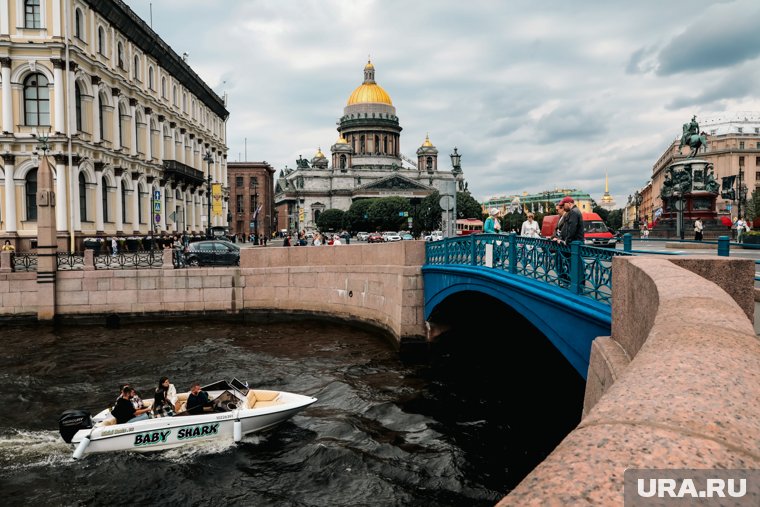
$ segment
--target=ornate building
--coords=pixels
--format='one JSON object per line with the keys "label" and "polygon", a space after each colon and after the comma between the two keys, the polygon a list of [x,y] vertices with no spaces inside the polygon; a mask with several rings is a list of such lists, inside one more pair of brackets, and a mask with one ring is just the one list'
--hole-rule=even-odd
{"label": "ornate building", "polygon": [[256,234],[270,237],[276,226],[274,219],[273,192],[275,170],[265,161],[263,162],[231,162],[227,163],[228,171],[228,185],[230,192],[230,208],[232,220],[230,224],[231,234],[242,234],[246,236]]}
{"label": "ornate building", "polygon": [[[48,137],[49,155],[55,179],[57,244],[62,251],[70,245],[79,250],[82,236],[138,235],[161,231],[204,231],[209,183],[226,183],[226,120],[229,114],[224,101],[145,23],[120,0],[66,0],[46,1],[10,0],[0,2],[0,75],[2,122],[0,136],[3,164],[0,174],[0,238],[10,238],[21,250],[33,247],[36,237],[36,192],[39,137]],[[227,209],[212,219],[212,225],[226,225]]]}
{"label": "ornate building", "polygon": [[550,212],[555,214],[554,207],[563,197],[568,196],[572,197],[579,209],[583,212],[591,212],[593,208],[592,203],[592,199],[588,193],[575,189],[561,189],[557,188],[553,190],[549,190],[533,194],[524,191],[521,195],[498,196],[492,197],[480,203],[484,216],[490,208],[497,208],[502,214],[511,213],[518,211],[526,213],[530,212],[545,213]]}
{"label": "ornate building", "polygon": [[275,199],[280,229],[299,230],[316,227],[316,220],[321,212],[328,209],[348,210],[353,202],[359,199],[398,196],[409,198],[414,204],[437,190],[443,190],[448,182],[456,181],[457,191],[463,191],[466,186],[463,175],[459,166],[452,171],[438,171],[438,151],[427,136],[417,151],[417,163],[402,155],[400,143],[402,129],[390,96],[375,80],[375,68],[369,61],[364,68],[364,81],[350,95],[338,124],[338,138],[330,149],[330,161],[319,148],[311,161],[299,157],[296,169],[281,169],[275,188]]}
{"label": "ornate building", "polygon": [[613,197],[609,194],[608,177],[606,170],[605,173],[605,190],[604,194],[601,199],[599,205],[601,207],[610,211],[614,209],[616,204]]}

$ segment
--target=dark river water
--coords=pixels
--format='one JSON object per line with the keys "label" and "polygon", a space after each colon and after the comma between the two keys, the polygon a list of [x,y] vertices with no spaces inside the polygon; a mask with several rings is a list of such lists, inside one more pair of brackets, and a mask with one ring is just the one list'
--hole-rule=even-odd
{"label": "dark river water", "polygon": [[[540,336],[532,336],[529,352],[503,334],[492,336],[449,333],[422,358],[404,360],[380,334],[333,321],[295,321],[276,323],[205,321],[131,324],[112,329],[101,326],[70,325],[55,328],[2,325],[0,355],[0,481],[4,505],[129,505],[378,506],[486,506],[495,504],[539,462],[579,420],[584,383]],[[239,445],[231,442],[203,444],[152,454],[121,453],[88,455],[80,461],[71,461],[72,447],[60,440],[56,418],[67,408],[84,408],[95,414],[117,397],[119,384],[130,381],[146,399],[161,375],[167,375],[181,392],[195,379],[203,383],[236,377],[256,387],[290,391],[317,397],[319,401],[269,433],[248,436]],[[553,387],[537,387],[548,381]]]}

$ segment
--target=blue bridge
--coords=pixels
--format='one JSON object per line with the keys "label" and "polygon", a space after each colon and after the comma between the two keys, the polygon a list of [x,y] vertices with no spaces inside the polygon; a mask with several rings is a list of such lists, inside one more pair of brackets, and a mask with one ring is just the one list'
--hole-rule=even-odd
{"label": "blue bridge", "polygon": [[[631,253],[610,249],[587,247],[579,242],[566,246],[548,240],[522,237],[515,234],[476,234],[426,244],[425,264],[422,268],[424,284],[425,320],[434,322],[459,309],[445,303],[456,299],[457,295],[477,293],[497,300],[521,315],[550,341],[585,380],[587,374],[592,341],[597,337],[610,335],[611,326],[612,258]],[[465,318],[489,318],[471,310]],[[504,322],[494,325],[503,329]]]}

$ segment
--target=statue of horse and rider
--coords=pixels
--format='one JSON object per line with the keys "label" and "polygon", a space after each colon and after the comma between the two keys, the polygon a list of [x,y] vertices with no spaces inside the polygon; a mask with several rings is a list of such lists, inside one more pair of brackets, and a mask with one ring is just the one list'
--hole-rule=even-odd
{"label": "statue of horse and rider", "polygon": [[683,124],[683,132],[679,147],[679,153],[682,153],[682,149],[684,145],[688,145],[691,150],[687,158],[694,158],[701,147],[707,147],[707,140],[705,134],[700,132],[699,125],[696,120],[696,116],[693,116],[692,120],[688,123]]}

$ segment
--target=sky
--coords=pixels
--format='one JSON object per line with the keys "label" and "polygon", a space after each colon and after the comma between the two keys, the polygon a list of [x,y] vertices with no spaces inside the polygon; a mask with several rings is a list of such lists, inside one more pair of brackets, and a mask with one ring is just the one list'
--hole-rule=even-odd
{"label": "sky", "polygon": [[227,93],[230,116],[227,125],[228,161],[267,161],[278,171],[286,166],[294,168],[300,155],[311,160],[319,147],[327,154],[338,137],[336,123],[351,92],[361,84],[368,55],[376,68],[376,81],[390,94],[402,127],[401,152],[416,162],[416,151],[428,135],[439,151],[439,171],[451,168],[449,154],[457,147],[470,192],[479,202],[493,196],[540,192],[556,188],[577,188],[600,200],[607,172],[610,192],[619,206],[650,178],[653,165],[694,114],[702,125],[718,117],[760,115],[760,2],[753,0],[647,0],[631,1],[548,0],[192,0],[124,0],[178,54],[188,53],[187,63],[220,95]]}

